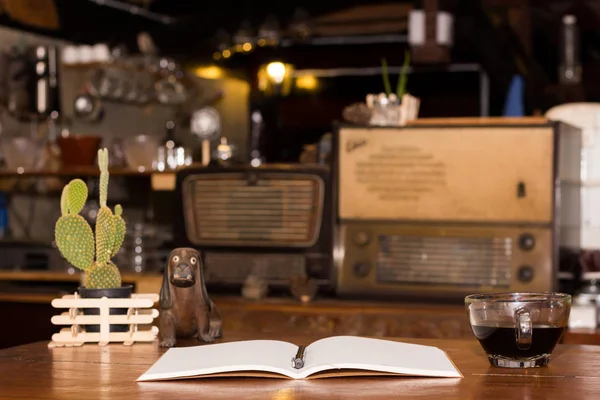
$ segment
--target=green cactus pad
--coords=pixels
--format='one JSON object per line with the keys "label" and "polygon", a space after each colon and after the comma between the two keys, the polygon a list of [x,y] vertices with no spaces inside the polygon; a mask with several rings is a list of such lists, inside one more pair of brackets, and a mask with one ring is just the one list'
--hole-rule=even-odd
{"label": "green cactus pad", "polygon": [[114,217],[111,210],[107,207],[101,207],[98,213],[97,217],[95,231],[96,229],[96,259],[98,263],[105,263],[109,261],[112,255],[113,248],[113,244],[115,241],[115,226]]}
{"label": "green cactus pad", "polygon": [[115,256],[123,243],[125,237],[126,231],[126,223],[122,217],[121,217],[119,212],[119,208],[115,207],[115,215],[111,216],[114,222],[115,231],[114,236],[114,240],[112,246],[111,257]]}
{"label": "green cactus pad", "polygon": [[86,288],[117,288],[121,287],[121,276],[119,271],[115,264],[109,261],[110,262],[102,263],[94,262],[91,268],[86,273],[84,284]]}
{"label": "green cactus pad", "polygon": [[107,199],[109,178],[108,165],[108,153],[107,149],[100,149],[98,152],[98,163],[100,171],[99,196],[100,207],[105,207],[107,204]]}
{"label": "green cactus pad", "polygon": [[62,255],[74,266],[84,271],[88,270],[94,261],[94,236],[91,228],[87,222],[81,215],[73,214],[60,216],[55,226],[55,240],[58,248]]}
{"label": "green cactus pad", "polygon": [[80,179],[74,179],[63,188],[60,205],[62,215],[57,222],[55,228],[55,238],[59,251],[74,266],[86,272],[84,285],[88,288],[116,288],[121,287],[121,278],[118,268],[109,260],[117,253],[123,242],[126,232],[125,220],[121,217],[122,209],[120,205],[116,205],[114,214],[107,206],[107,197],[109,177],[108,166],[108,149],[99,149],[98,154],[98,163],[100,171],[100,179],[99,196],[100,208],[97,215],[95,227],[95,235],[87,221],[79,214],[83,208],[89,194],[86,183]]}
{"label": "green cactus pad", "polygon": [[79,179],[73,179],[68,185],[67,201],[68,201],[69,212],[72,214],[76,214],[80,213],[84,206],[88,196],[88,189],[86,184],[83,180]]}
{"label": "green cactus pad", "polygon": [[69,205],[68,198],[69,186],[68,184],[63,187],[63,189],[61,195],[60,203],[61,211],[61,215],[67,215],[69,212]]}

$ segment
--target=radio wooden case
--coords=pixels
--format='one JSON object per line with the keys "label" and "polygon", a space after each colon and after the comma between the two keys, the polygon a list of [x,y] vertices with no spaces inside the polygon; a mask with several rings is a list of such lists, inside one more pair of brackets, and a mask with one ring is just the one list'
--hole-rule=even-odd
{"label": "radio wooden case", "polygon": [[204,258],[208,286],[241,286],[249,275],[254,275],[266,280],[272,286],[287,286],[292,276],[302,275],[312,278],[324,286],[332,285],[332,263],[331,256],[333,219],[331,199],[330,168],[318,165],[286,165],[264,164],[258,167],[245,166],[185,168],[177,173],[178,201],[182,210],[177,221],[175,232],[178,246],[186,245],[202,250]]}
{"label": "radio wooden case", "polygon": [[[458,298],[470,293],[488,291],[551,291],[557,288],[558,208],[561,182],[578,177],[577,159],[582,133],[573,127],[536,118],[511,120],[474,120],[462,119],[422,122],[401,128],[339,127],[335,139],[335,164],[337,179],[334,203],[338,224],[334,254],[337,272],[337,291],[341,294],[384,294]],[[572,196],[573,203],[562,207],[580,207]]]}

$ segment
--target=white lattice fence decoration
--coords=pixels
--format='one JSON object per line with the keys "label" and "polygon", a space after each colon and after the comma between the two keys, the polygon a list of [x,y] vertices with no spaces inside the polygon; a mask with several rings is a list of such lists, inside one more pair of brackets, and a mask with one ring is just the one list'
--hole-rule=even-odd
{"label": "white lattice fence decoration", "polygon": [[[55,325],[70,325],[70,328],[62,328],[59,333],[53,335],[48,347],[80,346],[86,343],[96,343],[100,346],[104,346],[111,342],[119,342],[125,345],[131,345],[136,342],[150,342],[156,339],[158,332],[158,327],[150,325],[159,314],[158,310],[151,307],[159,300],[158,294],[134,294],[129,298],[108,298],[104,297],[96,299],[82,298],[76,293],[72,295],[66,295],[59,299],[54,299],[51,303],[54,308],[68,308],[68,312],[64,312],[51,318],[51,322]],[[128,332],[110,332],[108,327],[112,324],[129,325]],[[83,315],[83,308],[99,308],[99,315]],[[126,315],[109,315],[111,308],[127,309]],[[99,325],[99,332],[86,332],[85,325]]]}

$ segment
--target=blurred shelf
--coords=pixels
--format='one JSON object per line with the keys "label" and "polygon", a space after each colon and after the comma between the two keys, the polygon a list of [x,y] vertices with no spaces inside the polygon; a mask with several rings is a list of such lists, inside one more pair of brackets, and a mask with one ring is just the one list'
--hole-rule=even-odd
{"label": "blurred shelf", "polygon": [[2,270],[0,273],[0,281],[34,281],[57,282],[59,281],[64,282],[77,282],[81,279],[79,273],[73,274],[69,274],[65,272],[39,271],[22,271]]}
{"label": "blurred shelf", "polygon": [[56,295],[49,294],[45,293],[6,293],[0,292],[0,302],[20,303],[49,304],[51,303],[53,299],[60,297],[61,295],[57,293]]}
{"label": "blurred shelf", "polygon": [[[186,168],[202,168],[203,164],[194,164],[176,170],[158,171],[155,170],[141,171],[125,168],[117,168],[109,169],[109,172],[112,177],[130,177],[134,178],[139,177],[151,180],[152,189],[159,191],[171,191],[175,189],[176,183],[176,172]],[[78,167],[76,168],[69,168],[56,171],[38,170],[22,171],[14,170],[0,169],[0,179],[5,178],[32,178],[55,177],[73,178],[76,177],[95,177],[100,175],[97,167]]]}
{"label": "blurred shelf", "polygon": [[[0,272],[0,281],[4,280],[21,281],[53,281],[78,282],[81,278],[80,273],[70,274],[66,272],[52,271],[24,271],[2,270]],[[136,282],[143,280],[154,280],[157,278],[162,278],[162,274],[122,273],[122,281],[127,283]]]}
{"label": "blurred shelf", "polygon": [[[99,171],[97,166],[91,166],[89,167],[80,167],[64,169],[56,171],[40,170],[30,170],[20,171],[16,170],[0,169],[0,177],[53,177],[62,176],[66,177],[79,176],[99,176]],[[125,168],[108,169],[111,176],[132,176],[149,177],[153,175],[171,175],[177,170],[161,171],[150,170],[146,171],[141,171]]]}
{"label": "blurred shelf", "polygon": [[[70,275],[66,273],[52,272],[42,272],[0,271],[0,302],[9,303],[21,303],[50,304],[53,299],[59,298],[66,294],[71,294],[76,291],[81,278],[79,274]],[[154,274],[123,274],[122,277],[123,284],[130,284],[134,285],[134,293],[159,293],[162,281],[162,275]]]}

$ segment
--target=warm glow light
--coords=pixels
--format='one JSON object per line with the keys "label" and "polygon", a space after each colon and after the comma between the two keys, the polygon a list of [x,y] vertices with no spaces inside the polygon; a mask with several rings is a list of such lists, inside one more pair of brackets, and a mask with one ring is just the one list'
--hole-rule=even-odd
{"label": "warm glow light", "polygon": [[269,83],[269,79],[266,72],[266,69],[263,65],[258,72],[258,87],[260,91],[266,91],[268,87]]}
{"label": "warm glow light", "polygon": [[250,51],[252,48],[252,44],[250,43],[244,43],[242,47],[243,51]]}
{"label": "warm glow light", "polygon": [[267,42],[266,39],[261,38],[261,39],[258,40],[257,44],[262,47],[263,46],[265,46]]}
{"label": "warm glow light", "polygon": [[291,88],[295,81],[292,77],[294,68],[294,66],[290,64],[285,64],[281,62],[273,62],[261,66],[258,72],[258,89],[268,95],[286,96],[291,92]]}
{"label": "warm glow light", "polygon": [[221,54],[220,52],[216,52],[213,54],[213,58],[216,60],[219,60],[221,58]]}
{"label": "warm glow light", "polygon": [[222,53],[223,58],[229,58],[231,55],[231,51],[229,50],[224,50]]}
{"label": "warm glow light", "polygon": [[279,390],[273,394],[272,400],[291,400],[298,397],[294,394],[294,390],[291,388],[285,388]]}
{"label": "warm glow light", "polygon": [[299,76],[296,80],[296,87],[300,89],[310,90],[314,90],[317,86],[318,82],[316,77],[312,75],[301,75],[303,76]]}
{"label": "warm glow light", "polygon": [[285,77],[286,72],[286,68],[284,64],[280,62],[273,62],[268,64],[266,70],[268,75],[274,82],[278,83],[282,83]]}
{"label": "warm glow light", "polygon": [[216,66],[209,66],[205,67],[199,67],[195,69],[195,75],[198,77],[206,79],[218,79],[222,78],[223,74],[223,70],[220,68]]}

